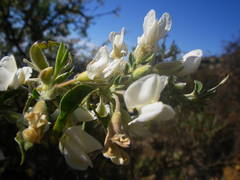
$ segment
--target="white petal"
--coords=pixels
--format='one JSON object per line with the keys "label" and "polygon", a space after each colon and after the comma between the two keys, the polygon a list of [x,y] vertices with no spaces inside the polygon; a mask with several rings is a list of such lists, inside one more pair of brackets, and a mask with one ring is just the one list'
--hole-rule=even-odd
{"label": "white petal", "polygon": [[84,170],[88,168],[88,166],[92,167],[92,163],[90,159],[87,154],[94,151],[101,149],[102,149],[102,146],[98,141],[88,134],[81,129],[81,126],[76,126],[69,128],[66,130],[64,135],[60,142],[59,147],[60,151],[64,154],[66,161],[71,167],[75,169]]}
{"label": "white petal", "polygon": [[89,77],[89,78],[93,80],[95,77],[100,78],[101,78],[103,69],[107,66],[110,60],[109,55],[107,49],[107,48],[108,47],[104,46],[100,48],[95,57],[87,66],[87,73]]}
{"label": "white petal", "polygon": [[6,56],[2,58],[0,62],[0,91],[5,91],[10,86],[14,79],[17,69],[16,61],[15,60],[14,56]]}
{"label": "white petal", "polygon": [[143,28],[144,32],[144,34],[149,32],[148,31],[151,27],[152,29],[152,24],[153,26],[154,22],[156,22],[156,13],[153,9],[151,10],[150,10],[144,18]]}
{"label": "white petal", "polygon": [[84,131],[82,130],[81,126],[74,126],[66,130],[65,134],[69,137],[69,143],[73,144],[71,145],[76,145],[80,147],[85,151],[83,152],[89,153],[97,150],[102,149],[102,145],[94,138],[90,135]]}
{"label": "white petal", "polygon": [[6,56],[2,58],[0,62],[0,66],[1,68],[5,68],[6,70],[15,74],[17,70],[17,67],[15,59],[13,55],[9,56]]}
{"label": "white petal", "polygon": [[155,21],[152,25],[152,27],[148,29],[149,30],[145,33],[144,34],[144,38],[143,36],[144,43],[148,44],[146,45],[156,46],[156,45],[159,40],[159,30],[160,32],[157,21]]}
{"label": "white petal", "polygon": [[163,89],[164,89],[168,82],[168,77],[166,76],[161,76],[157,74],[152,74],[145,76],[132,83],[127,89],[124,95],[124,99],[127,107],[128,109],[139,108],[143,106],[144,105],[153,103],[158,101],[160,97],[160,95]]}
{"label": "white petal", "polygon": [[116,59],[121,58],[121,57],[126,55],[128,50],[126,44],[124,42],[124,32],[125,32],[124,28],[122,28],[120,33],[111,32],[109,35],[109,40],[111,41],[113,48],[110,54],[110,57],[114,59]]}
{"label": "white petal", "polygon": [[[13,78],[11,84],[9,84],[9,87],[13,89],[17,89],[20,86],[20,83],[18,79],[18,74],[16,73]],[[19,76],[24,79],[22,76]],[[21,75],[22,75],[22,74]]]}
{"label": "white petal", "polygon": [[21,85],[25,83],[31,76],[32,72],[32,68],[28,67],[25,67],[18,69],[14,76],[14,77],[10,85],[9,86],[14,89],[16,89]]}
{"label": "white petal", "polygon": [[194,50],[193,50],[184,55],[182,59],[182,63],[184,68],[178,73],[176,74],[179,76],[183,76],[194,73],[198,68],[201,62],[201,58],[203,54],[202,50],[198,49]]}
{"label": "white petal", "polygon": [[0,67],[0,91],[6,91],[11,83],[12,83],[14,76],[14,75],[15,74],[11,73],[4,68]]}
{"label": "white petal", "polygon": [[125,59],[116,59],[114,60],[108,64],[108,66],[103,70],[104,78],[113,77],[111,76],[116,75],[122,73],[125,67],[126,63],[127,62],[123,60]]}
{"label": "white petal", "polygon": [[171,17],[168,13],[164,13],[161,17],[158,22],[159,26],[158,40],[164,37],[167,33],[168,32],[170,31],[172,24]]}
{"label": "white petal", "polygon": [[77,108],[73,113],[73,118],[76,119],[77,122],[83,122],[92,121],[93,119],[92,115],[86,110],[82,108]]}
{"label": "white petal", "polygon": [[31,78],[32,72],[33,71],[31,67],[23,67],[18,70],[22,69],[20,70],[23,72],[25,79],[25,81],[29,80],[30,76]]}
{"label": "white petal", "polygon": [[112,44],[113,43],[116,35],[116,32],[110,32],[109,35],[109,40]]}
{"label": "white petal", "polygon": [[78,144],[73,144],[69,143],[67,137],[60,141],[59,146],[60,151],[64,154],[65,158],[66,161],[68,165],[74,169],[82,170],[86,170],[88,167],[88,166],[92,167],[92,163],[86,152],[83,151],[82,147],[77,145]]}
{"label": "white petal", "polygon": [[161,102],[157,102],[155,103],[143,106],[140,110],[140,112],[139,116],[135,119],[133,121],[129,122],[129,125],[136,123],[146,123],[153,120],[163,121],[172,119],[175,115],[175,111],[173,110],[171,106],[164,104]]}
{"label": "white petal", "polygon": [[139,38],[138,39],[138,44],[139,44],[154,48],[153,51],[155,51],[156,50],[158,41],[166,35],[169,30],[170,32],[171,26],[172,24],[170,15],[168,13],[164,13],[158,21],[156,18],[156,13],[154,10],[150,10],[146,16],[145,15],[143,26],[144,31],[143,35]]}

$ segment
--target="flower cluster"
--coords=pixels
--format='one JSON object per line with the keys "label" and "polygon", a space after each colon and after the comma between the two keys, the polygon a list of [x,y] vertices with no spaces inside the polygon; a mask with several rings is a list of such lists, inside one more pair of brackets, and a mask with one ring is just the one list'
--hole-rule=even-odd
{"label": "flower cluster", "polygon": [[[124,41],[124,28],[122,28],[120,33],[112,32],[109,35],[109,40],[113,46],[110,52],[107,46],[100,47],[94,58],[88,64],[85,71],[76,75],[71,80],[73,69],[73,59],[67,47],[62,43],[55,42],[51,41],[47,42],[37,42],[33,44],[30,50],[30,61],[26,61],[30,67],[17,68],[15,60],[13,56],[7,56],[2,58],[0,62],[0,91],[10,91],[24,86],[29,92],[29,98],[25,106],[23,113],[23,122],[16,139],[23,150],[25,143],[41,143],[48,138],[55,139],[59,145],[59,150],[64,156],[68,165],[75,169],[84,170],[93,166],[90,154],[102,152],[103,156],[109,159],[115,164],[120,165],[124,165],[130,163],[130,158],[128,151],[136,137],[145,137],[151,135],[150,127],[153,124],[173,119],[177,114],[174,109],[176,105],[168,100],[170,96],[174,96],[171,92],[171,87],[177,88],[178,83],[177,78],[189,75],[195,72],[200,64],[202,55],[202,50],[194,50],[186,54],[177,61],[164,61],[156,63],[157,54],[159,50],[158,42],[165,37],[170,30],[172,22],[169,14],[165,13],[157,20],[155,10],[150,10],[144,18],[143,27],[143,33],[138,39],[136,48],[130,53]],[[58,46],[58,50],[54,66],[49,65],[47,58],[44,54],[44,49]],[[198,89],[192,93],[182,96],[192,100],[201,91]],[[36,78],[31,77],[32,70],[34,70],[39,74]],[[87,125],[89,121],[98,125],[93,127]],[[104,137],[96,136],[100,132],[104,134]],[[164,97],[167,92],[171,94]]]}

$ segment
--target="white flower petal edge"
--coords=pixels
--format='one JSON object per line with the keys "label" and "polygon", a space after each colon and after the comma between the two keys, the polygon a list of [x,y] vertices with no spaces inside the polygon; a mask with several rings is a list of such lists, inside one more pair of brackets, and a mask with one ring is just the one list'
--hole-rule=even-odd
{"label": "white flower petal edge", "polygon": [[158,39],[161,39],[166,36],[167,33],[171,30],[172,22],[171,17],[169,13],[164,13],[161,17],[158,22],[159,28],[160,30]]}
{"label": "white flower petal edge", "polygon": [[153,103],[158,101],[160,97],[160,95],[163,89],[164,89],[168,82],[168,77],[166,76],[161,76],[157,74],[150,74],[148,75],[143,77],[132,83],[127,89],[124,95],[124,99],[127,107],[130,110],[134,108],[140,108],[145,105]]}
{"label": "white flower petal edge", "polygon": [[0,64],[0,91],[6,91],[8,88],[9,87],[16,89],[21,85],[27,81],[31,76],[32,72],[32,68],[28,67],[24,67],[19,69],[17,69],[17,67],[15,59],[13,55],[9,56],[6,56],[1,59]]}
{"label": "white flower petal edge", "polygon": [[115,74],[119,74],[123,72],[126,64],[126,61],[122,58],[120,59],[116,59],[110,62],[107,67],[103,70],[104,78],[108,78],[114,76]]}
{"label": "white flower petal edge", "polygon": [[100,48],[95,57],[87,66],[87,73],[88,77],[92,80],[106,80],[109,78],[110,78],[115,75],[122,73],[125,67],[126,63],[127,62],[123,59],[125,58],[115,59],[111,59],[109,56],[108,51],[106,46],[104,46]]}
{"label": "white flower petal edge", "polygon": [[110,54],[110,57],[116,59],[121,58],[121,57],[126,55],[128,51],[126,44],[124,42],[124,36],[125,30],[126,29],[122,28],[120,33],[112,32],[109,34],[109,39],[111,43],[112,43],[113,49]]}
{"label": "white flower petal edge", "polygon": [[106,46],[104,46],[100,48],[97,53],[93,60],[88,64],[86,68],[87,70],[88,77],[92,80],[101,78],[103,77],[103,73],[102,72],[107,66],[110,61],[109,54]]}
{"label": "white flower petal edge", "polygon": [[23,84],[30,79],[32,72],[32,68],[28,67],[25,67],[18,69],[14,76],[14,77],[11,84],[9,86],[14,89],[17,89],[19,86]]}
{"label": "white flower petal edge", "polygon": [[73,113],[73,119],[77,121],[78,122],[86,122],[91,121],[93,120],[93,116],[86,110],[82,108],[77,108]]}
{"label": "white flower petal edge", "polygon": [[182,60],[183,69],[179,72],[176,74],[179,76],[183,76],[191,74],[195,72],[198,68],[201,62],[201,58],[203,54],[202,50],[198,49],[194,50],[193,50],[189,52],[183,56],[181,62]]}
{"label": "white flower petal edge", "polygon": [[138,117],[129,123],[129,125],[131,125],[137,123],[146,123],[153,120],[162,121],[170,120],[171,119],[175,116],[175,112],[172,108],[171,106],[164,104],[161,102],[157,102],[155,103],[146,105],[141,108],[139,112],[140,113]]}
{"label": "white flower petal edge", "polygon": [[62,154],[64,154],[66,161],[71,168],[81,170],[85,170],[89,167],[88,166],[92,167],[92,163],[90,159],[87,154],[94,151],[102,149],[102,145],[94,138],[87,133],[82,130],[81,126],[74,126],[66,130],[64,135],[60,142],[59,147],[60,150]]}
{"label": "white flower petal edge", "polygon": [[7,56],[3,57],[0,61],[0,91],[6,91],[13,80],[16,72],[17,71],[17,67],[15,59],[13,55],[9,56]]}

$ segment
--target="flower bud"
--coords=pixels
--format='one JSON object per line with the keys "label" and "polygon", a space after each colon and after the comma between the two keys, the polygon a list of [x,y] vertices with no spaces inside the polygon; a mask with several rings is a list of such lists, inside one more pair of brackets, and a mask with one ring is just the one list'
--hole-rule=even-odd
{"label": "flower bud", "polygon": [[47,106],[44,100],[39,100],[35,105],[32,112],[35,113],[47,114]]}
{"label": "flower bud", "polygon": [[28,128],[24,130],[23,130],[22,134],[24,139],[27,141],[31,142],[32,143],[39,143],[41,138],[40,134],[39,133],[35,128],[30,127]]}
{"label": "flower bud", "polygon": [[53,72],[53,67],[48,67],[44,69],[40,72],[39,77],[44,84],[48,84],[51,83]]}
{"label": "flower bud", "polygon": [[88,77],[87,71],[85,71],[81,73],[76,76],[76,79],[81,82],[88,82],[92,80]]}
{"label": "flower bud", "polygon": [[96,111],[100,117],[106,117],[108,114],[105,104],[103,102],[102,98],[100,98],[100,102],[99,102],[97,107],[96,110]]}
{"label": "flower bud", "polygon": [[33,64],[35,65],[38,70],[42,70],[48,67],[49,65],[47,60],[40,47],[39,46],[38,42],[36,42],[31,46],[30,51],[30,57]]}
{"label": "flower bud", "polygon": [[134,80],[138,79],[143,76],[150,72],[151,70],[151,66],[149,65],[144,65],[139,67],[133,71],[132,76]]}
{"label": "flower bud", "polygon": [[136,60],[136,64],[140,64],[148,57],[153,53],[152,48],[150,45],[147,45],[143,46],[137,46],[133,53]]}

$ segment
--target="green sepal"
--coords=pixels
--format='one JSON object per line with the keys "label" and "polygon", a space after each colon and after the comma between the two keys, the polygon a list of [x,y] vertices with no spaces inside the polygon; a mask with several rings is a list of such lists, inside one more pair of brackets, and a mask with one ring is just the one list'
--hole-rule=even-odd
{"label": "green sepal", "polygon": [[134,56],[133,53],[130,53],[129,58],[129,63],[132,68],[133,66],[134,65],[136,61]]}
{"label": "green sepal", "polygon": [[156,65],[155,66],[154,68],[156,72],[160,74],[161,75],[175,75],[183,69],[183,67],[181,61],[174,61],[170,62],[163,62]]}
{"label": "green sepal", "polygon": [[21,155],[21,159],[20,164],[21,166],[24,162],[26,157],[26,151],[30,149],[33,145],[33,144],[29,142],[24,140],[22,134],[22,133],[20,130],[16,135],[16,137],[14,139],[17,143],[19,147]]}
{"label": "green sepal", "polygon": [[155,53],[153,53],[141,61],[141,64],[145,64],[150,63],[154,60],[155,56]]}

